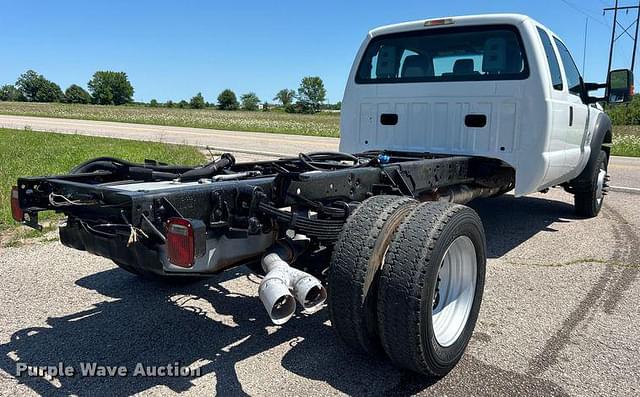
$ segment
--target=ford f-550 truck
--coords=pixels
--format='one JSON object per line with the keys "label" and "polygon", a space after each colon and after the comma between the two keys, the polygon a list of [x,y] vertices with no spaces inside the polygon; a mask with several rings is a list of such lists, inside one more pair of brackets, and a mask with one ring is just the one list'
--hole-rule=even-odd
{"label": "ford f-550 truck", "polygon": [[[612,139],[611,123],[597,101],[627,100],[633,92],[633,76],[629,70],[611,71],[606,84],[584,82],[568,50],[558,36],[530,17],[507,14],[430,19],[383,27],[370,31],[358,52],[347,82],[342,109],[340,152],[301,153],[298,157],[238,164],[230,153],[197,168],[147,161],[140,165],[109,157],[86,161],[65,175],[20,178],[11,194],[14,219],[37,228],[39,211],[53,210],[67,215],[59,230],[63,245],[109,258],[129,273],[175,280],[209,276],[243,264],[264,276],[257,292],[273,323],[282,325],[295,314],[296,302],[311,312],[327,304],[332,324],[342,341],[359,351],[389,357],[396,365],[431,376],[444,376],[461,357],[472,334],[479,311],[484,286],[486,255],[484,230],[479,216],[464,204],[477,197],[493,197],[513,190],[516,197],[558,186],[575,195],[576,213],[589,218],[599,213],[608,187],[607,167]],[[605,98],[590,97],[589,92],[604,88]]]}

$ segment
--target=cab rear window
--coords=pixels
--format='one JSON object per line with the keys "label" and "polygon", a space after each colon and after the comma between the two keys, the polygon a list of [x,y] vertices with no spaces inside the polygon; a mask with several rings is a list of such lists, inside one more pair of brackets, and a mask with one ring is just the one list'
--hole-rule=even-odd
{"label": "cab rear window", "polygon": [[363,84],[458,81],[517,80],[529,77],[529,69],[519,33],[514,26],[489,26],[428,29],[375,37],[369,44],[359,65],[356,77],[356,83]]}

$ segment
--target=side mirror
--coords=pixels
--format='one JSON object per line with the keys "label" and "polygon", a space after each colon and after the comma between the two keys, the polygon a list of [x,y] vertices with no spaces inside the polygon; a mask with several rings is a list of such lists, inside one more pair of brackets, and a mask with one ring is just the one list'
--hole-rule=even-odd
{"label": "side mirror", "polygon": [[607,87],[606,100],[610,103],[630,102],[634,94],[634,79],[632,70],[622,69],[610,71],[607,81]]}

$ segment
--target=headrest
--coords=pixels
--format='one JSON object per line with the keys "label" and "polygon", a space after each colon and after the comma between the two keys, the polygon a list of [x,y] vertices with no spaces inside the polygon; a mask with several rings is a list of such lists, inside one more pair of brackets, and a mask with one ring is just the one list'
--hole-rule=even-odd
{"label": "headrest", "polygon": [[377,55],[376,74],[376,78],[390,78],[395,77],[397,73],[396,59],[397,47],[389,45],[384,45],[380,47]]}
{"label": "headrest", "polygon": [[406,57],[403,63],[401,74],[401,77],[422,77],[433,76],[433,63],[428,57],[420,55],[411,55]]}
{"label": "headrest", "polygon": [[506,51],[506,42],[504,38],[492,38],[486,40],[484,48],[482,71],[486,73],[505,73],[507,68],[506,60],[507,56]]}
{"label": "headrest", "polygon": [[[427,57],[420,55],[410,55],[405,58],[402,64],[402,72],[401,77],[425,77],[429,75],[429,60]],[[433,72],[430,74],[433,75]]]}
{"label": "headrest", "polygon": [[453,68],[453,73],[457,75],[460,74],[474,74],[474,63],[473,59],[459,59],[455,61]]}

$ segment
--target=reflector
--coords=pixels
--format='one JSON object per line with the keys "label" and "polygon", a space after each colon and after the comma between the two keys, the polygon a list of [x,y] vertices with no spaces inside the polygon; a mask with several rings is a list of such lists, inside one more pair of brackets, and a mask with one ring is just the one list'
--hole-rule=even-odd
{"label": "reflector", "polygon": [[19,195],[18,188],[14,185],[11,192],[11,204],[12,216],[15,221],[20,222],[24,221],[24,211],[21,209],[19,201]]}
{"label": "reflector", "polygon": [[195,247],[194,240],[194,233],[192,225],[187,219],[181,218],[170,218],[167,222],[167,253],[169,261],[173,264],[182,267],[189,268],[193,266],[194,262]]}

